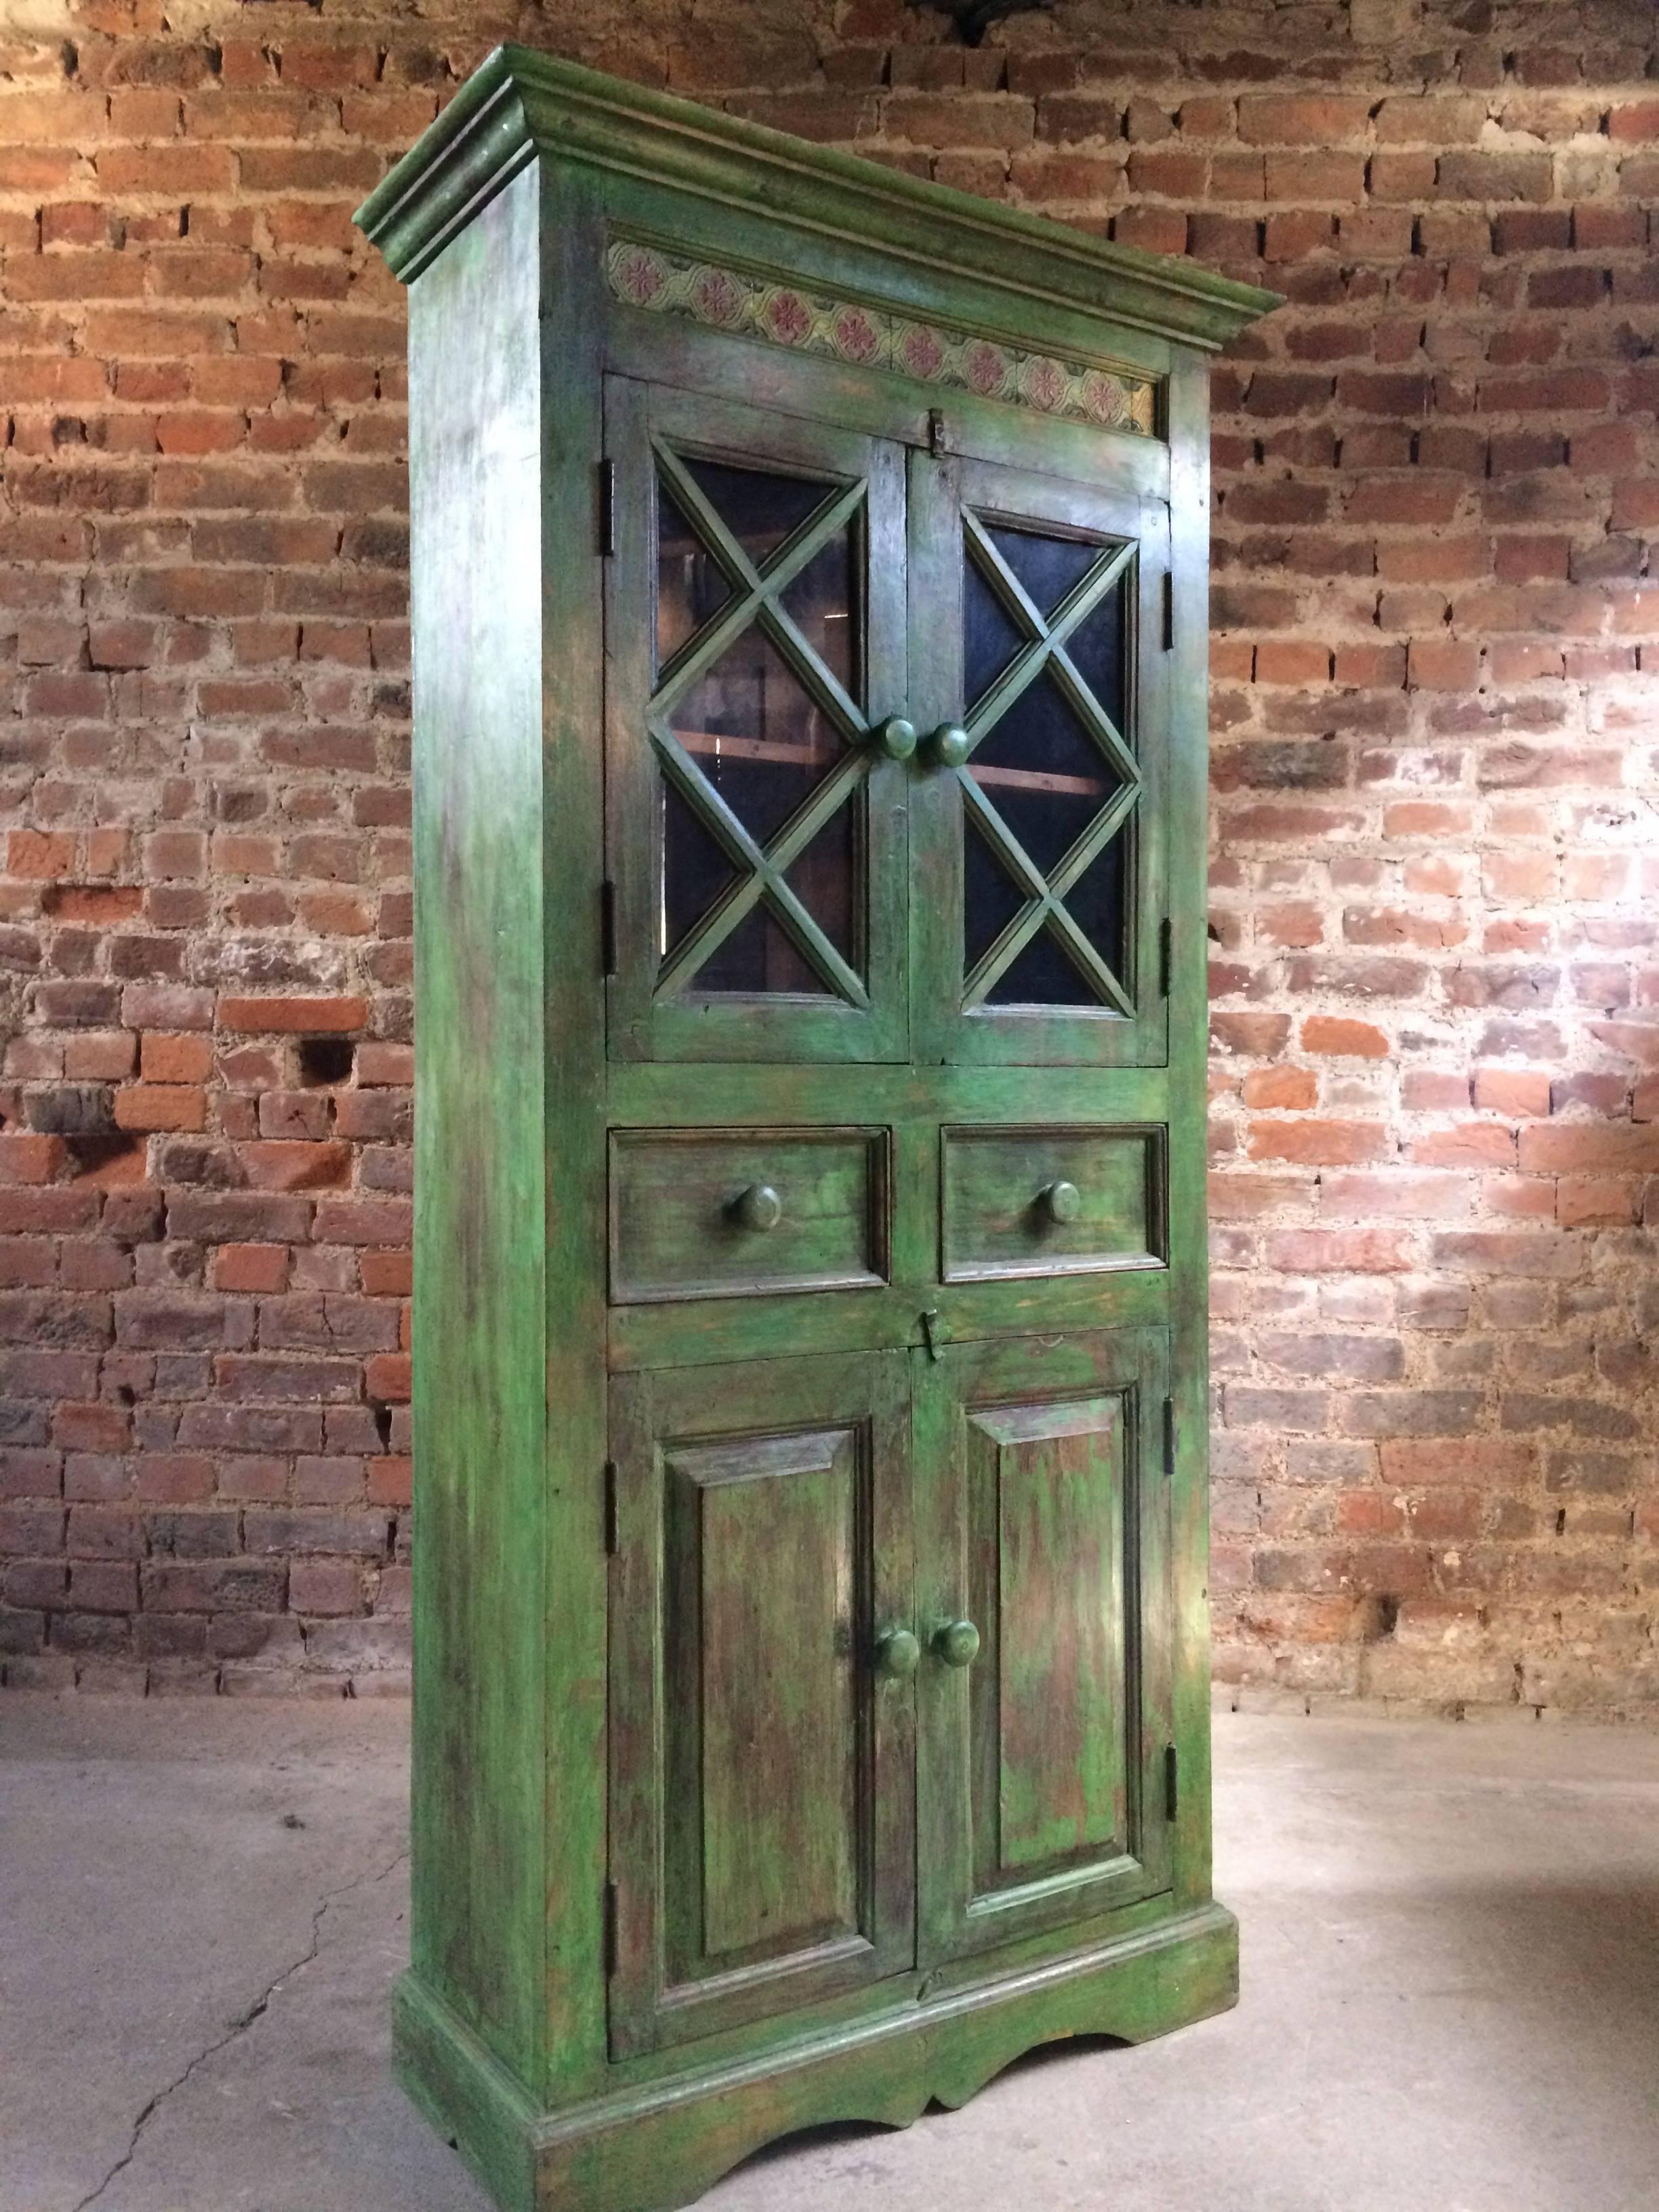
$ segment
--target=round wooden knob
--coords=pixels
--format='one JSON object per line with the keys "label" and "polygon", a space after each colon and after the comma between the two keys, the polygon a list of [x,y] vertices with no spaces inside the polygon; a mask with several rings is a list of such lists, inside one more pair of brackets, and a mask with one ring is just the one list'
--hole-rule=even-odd
{"label": "round wooden knob", "polygon": [[773,1230],[781,1219],[784,1209],[780,1194],[771,1185],[762,1183],[747,1187],[732,1204],[732,1212],[742,1227],[757,1231]]}
{"label": "round wooden knob", "polygon": [[914,725],[903,717],[893,716],[884,721],[874,732],[876,745],[889,757],[900,762],[908,759],[915,753],[917,743],[917,732]]}
{"label": "round wooden knob", "polygon": [[879,1674],[889,1680],[902,1680],[914,1674],[920,1662],[921,1652],[920,1643],[915,1635],[907,1630],[896,1629],[889,1632],[881,1638],[877,1649],[877,1664]]}
{"label": "round wooden knob", "polygon": [[959,767],[968,757],[972,744],[967,730],[957,724],[944,724],[933,732],[928,740],[928,749],[931,758],[939,766],[947,768]]}
{"label": "round wooden knob", "polygon": [[957,1668],[968,1667],[978,1654],[981,1643],[980,1632],[970,1620],[963,1619],[945,1624],[935,1631],[933,1639],[933,1648],[939,1657],[947,1665]]}
{"label": "round wooden knob", "polygon": [[1082,1209],[1082,1195],[1077,1186],[1068,1181],[1060,1180],[1046,1187],[1041,1194],[1041,1204],[1048,1219],[1056,1224],[1068,1224],[1077,1219]]}

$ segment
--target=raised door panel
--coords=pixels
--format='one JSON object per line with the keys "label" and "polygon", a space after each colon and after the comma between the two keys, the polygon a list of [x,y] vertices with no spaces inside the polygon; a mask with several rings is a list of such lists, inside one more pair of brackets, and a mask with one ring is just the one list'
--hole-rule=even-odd
{"label": "raised door panel", "polygon": [[1169,1724],[1167,1504],[1160,1465],[1167,1350],[1163,1331],[1127,1330],[945,1347],[937,1363],[918,1362],[915,1419],[923,1517],[921,1629],[930,1644],[920,1705],[923,1962],[980,1950],[1108,1911],[1168,1886],[1168,1839],[1160,1778]]}
{"label": "raised door panel", "polygon": [[969,459],[916,453],[911,457],[909,518],[914,691],[918,721],[939,735],[923,744],[913,803],[913,934],[917,1058],[953,1064],[1161,1066],[1167,1062],[1165,825],[1169,690],[1164,612],[1170,566],[1168,507],[1161,501]]}
{"label": "raised door panel", "polygon": [[606,869],[614,926],[607,1021],[611,1058],[689,1060],[899,1060],[908,1054],[906,774],[879,734],[904,709],[907,690],[902,457],[896,446],[784,414],[613,376],[605,381],[605,424],[613,546],[605,586]]}
{"label": "raised door panel", "polygon": [[619,2055],[651,2050],[865,1984],[913,1960],[914,1738],[910,1685],[881,1676],[875,1662],[881,1633],[910,1620],[909,1543],[902,1354],[630,1376],[612,1389],[617,1544],[611,1632],[612,1820],[616,1942],[611,2003],[611,2047]]}

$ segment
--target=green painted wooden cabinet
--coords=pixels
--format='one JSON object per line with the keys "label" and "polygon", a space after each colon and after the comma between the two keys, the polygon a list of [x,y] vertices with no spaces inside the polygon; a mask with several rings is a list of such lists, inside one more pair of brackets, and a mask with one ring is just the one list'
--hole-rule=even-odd
{"label": "green painted wooden cabinet", "polygon": [[789,2127],[959,2103],[1027,2045],[1085,2031],[1143,2039],[1232,2002],[1236,1931],[1210,1893],[1206,1618],[1204,1091],[1206,354],[1272,298],[513,48],[489,59],[360,215],[410,290],[417,920],[416,1616],[413,1961],[397,2002],[401,2075],[507,2206],[635,2212],[685,2203],[737,2160]]}

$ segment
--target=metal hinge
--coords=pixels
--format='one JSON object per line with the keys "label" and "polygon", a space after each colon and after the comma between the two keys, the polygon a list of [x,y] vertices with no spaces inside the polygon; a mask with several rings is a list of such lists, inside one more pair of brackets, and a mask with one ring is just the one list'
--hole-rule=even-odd
{"label": "metal hinge", "polygon": [[1170,995],[1172,983],[1173,951],[1173,929],[1171,918],[1166,915],[1160,923],[1158,941],[1159,994],[1166,998]]}
{"label": "metal hinge", "polygon": [[1173,574],[1171,571],[1164,570],[1162,581],[1162,643],[1164,651],[1172,650],[1174,636]]}
{"label": "metal hinge", "polygon": [[603,1899],[603,1943],[604,1971],[607,1977],[614,1976],[617,1969],[617,1893],[615,1881],[608,1881],[605,1883]]}
{"label": "metal hinge", "polygon": [[1167,1819],[1172,1822],[1177,1818],[1179,1805],[1178,1751],[1173,1744],[1166,1747],[1164,1759],[1165,1809]]}
{"label": "metal hinge", "polygon": [[615,884],[607,878],[600,885],[601,974],[608,978],[617,973]]}
{"label": "metal hinge", "polygon": [[1164,1406],[1164,1471],[1167,1476],[1172,1476],[1176,1470],[1177,1437],[1176,1409],[1173,1399],[1166,1397]]}
{"label": "metal hinge", "polygon": [[614,462],[607,459],[599,462],[598,471],[598,550],[602,557],[613,557],[616,549],[616,470]]}
{"label": "metal hinge", "polygon": [[928,451],[933,455],[949,455],[957,450],[946,417],[941,410],[930,410],[928,417]]}
{"label": "metal hinge", "polygon": [[617,1469],[615,1461],[606,1461],[604,1471],[604,1543],[606,1555],[614,1555],[618,1550],[617,1501]]}

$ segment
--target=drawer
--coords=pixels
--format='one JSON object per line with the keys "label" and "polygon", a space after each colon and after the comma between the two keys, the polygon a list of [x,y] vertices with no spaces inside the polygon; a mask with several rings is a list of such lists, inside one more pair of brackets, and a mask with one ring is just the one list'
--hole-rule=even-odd
{"label": "drawer", "polygon": [[611,1303],[625,1304],[881,1285],[888,1276],[888,1139],[885,1129],[835,1127],[812,1129],[613,1130],[610,1147],[610,1279]]}
{"label": "drawer", "polygon": [[1164,1130],[1159,1126],[1118,1125],[1104,1127],[945,1127],[942,1132],[941,1274],[949,1282],[1158,1267],[1167,1263]]}

